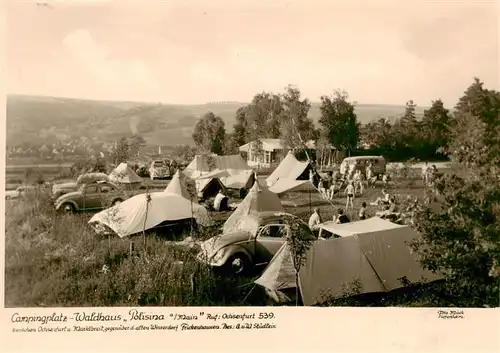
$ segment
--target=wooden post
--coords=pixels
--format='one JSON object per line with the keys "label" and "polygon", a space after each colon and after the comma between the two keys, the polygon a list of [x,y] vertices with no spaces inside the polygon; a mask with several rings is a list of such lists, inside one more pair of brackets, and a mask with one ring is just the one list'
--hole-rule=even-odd
{"label": "wooden post", "polygon": [[308,192],[309,196],[309,205],[310,213],[312,212],[312,208],[311,195],[311,191],[310,188]]}

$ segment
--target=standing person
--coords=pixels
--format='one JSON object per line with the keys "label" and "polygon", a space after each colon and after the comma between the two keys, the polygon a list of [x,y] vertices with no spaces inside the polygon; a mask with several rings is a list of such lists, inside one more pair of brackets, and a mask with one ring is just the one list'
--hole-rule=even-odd
{"label": "standing person", "polygon": [[366,175],[368,187],[371,185],[373,189],[375,186],[375,184],[373,180],[374,175],[373,174],[373,166],[371,162],[370,162],[366,168]]}
{"label": "standing person", "polygon": [[366,202],[363,202],[358,214],[360,220],[365,220],[367,218],[366,215],[366,206],[367,208]]}
{"label": "standing person", "polygon": [[421,177],[424,184],[425,186],[427,183],[427,176],[429,165],[428,167],[428,162],[425,162],[424,167],[423,165],[421,174],[422,173]]}
{"label": "standing person", "polygon": [[322,223],[320,213],[318,208],[314,208],[314,212],[313,213],[310,217],[309,220],[308,225],[311,231],[313,231],[315,234],[318,230],[318,225]]}
{"label": "standing person", "polygon": [[362,195],[364,190],[363,189],[363,175],[361,172],[361,170],[357,170],[354,176],[353,181],[354,181],[355,193],[359,191],[359,194]]}
{"label": "standing person", "polygon": [[345,195],[347,196],[346,201],[346,212],[348,209],[350,204],[352,209],[354,208],[353,203],[355,190],[353,185],[352,182],[349,182],[344,192]]}
{"label": "standing person", "polygon": [[326,190],[324,186],[324,183],[323,179],[320,178],[320,179],[318,183],[318,190],[321,195],[321,196],[325,196],[326,192]]}

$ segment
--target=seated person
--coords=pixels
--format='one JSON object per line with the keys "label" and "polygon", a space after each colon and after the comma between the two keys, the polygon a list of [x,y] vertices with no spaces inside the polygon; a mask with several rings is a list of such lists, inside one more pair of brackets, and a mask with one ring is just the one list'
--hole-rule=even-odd
{"label": "seated person", "polygon": [[388,193],[386,189],[383,189],[382,192],[382,197],[378,197],[377,200],[369,204],[376,206],[381,205],[389,205],[390,203],[391,197],[389,193]]}
{"label": "seated person", "polygon": [[214,202],[214,210],[218,212],[225,211],[229,210],[228,202],[229,200],[222,190],[220,190],[218,194],[216,196]]}
{"label": "seated person", "polygon": [[340,208],[338,210],[337,218],[336,216],[335,221],[337,224],[341,224],[350,222],[350,220],[347,215],[344,214],[344,210]]}

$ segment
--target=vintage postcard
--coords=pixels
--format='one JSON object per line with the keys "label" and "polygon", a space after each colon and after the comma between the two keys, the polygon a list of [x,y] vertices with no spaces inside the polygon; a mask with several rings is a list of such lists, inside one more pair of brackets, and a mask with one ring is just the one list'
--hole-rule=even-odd
{"label": "vintage postcard", "polygon": [[5,352],[44,351],[168,351],[498,352],[500,260],[500,112],[498,2],[490,1],[295,0],[291,1],[175,1],[7,0],[2,7],[5,40],[2,76],[5,131],[0,144],[4,153],[2,178],[2,294],[1,329]]}

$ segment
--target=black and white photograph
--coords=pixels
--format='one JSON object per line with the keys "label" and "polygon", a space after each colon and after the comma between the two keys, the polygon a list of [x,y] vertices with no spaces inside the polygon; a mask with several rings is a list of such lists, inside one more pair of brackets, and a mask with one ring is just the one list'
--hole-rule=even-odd
{"label": "black and white photograph", "polygon": [[446,308],[433,316],[448,320],[464,318],[460,308],[498,308],[500,287],[500,105],[498,27],[498,3],[494,1],[164,1],[9,1],[5,1],[6,32],[5,235],[4,308],[116,308],[171,307],[311,307]]}

